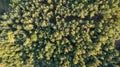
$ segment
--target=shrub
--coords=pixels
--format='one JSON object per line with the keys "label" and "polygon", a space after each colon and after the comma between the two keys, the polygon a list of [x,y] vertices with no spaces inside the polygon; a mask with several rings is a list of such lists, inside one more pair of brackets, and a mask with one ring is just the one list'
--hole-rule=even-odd
{"label": "shrub", "polygon": [[108,66],[115,67],[120,66],[120,54],[119,56],[120,51],[116,49],[114,44],[116,39],[119,39],[120,21],[120,15],[119,17],[120,11],[120,1],[118,0],[102,0],[104,1],[98,0],[46,0],[21,0],[23,1],[18,0],[17,2],[12,2],[10,6],[11,7],[11,11],[3,16],[3,20],[1,20],[1,28],[2,30],[0,31],[2,38],[0,46],[1,48],[0,56],[2,57],[2,64],[9,67],[21,67],[19,66],[26,67],[78,67],[110,67]]}

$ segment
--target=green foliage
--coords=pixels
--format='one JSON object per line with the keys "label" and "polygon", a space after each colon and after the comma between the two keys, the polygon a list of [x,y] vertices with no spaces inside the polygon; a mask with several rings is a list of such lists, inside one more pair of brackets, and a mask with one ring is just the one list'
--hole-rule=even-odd
{"label": "green foliage", "polygon": [[102,0],[104,1],[98,0],[47,0],[18,0],[18,2],[13,2],[10,4],[11,10],[8,14],[3,15],[3,19],[0,24],[2,28],[4,29],[0,30],[0,34],[3,38],[0,42],[0,47],[1,52],[0,53],[0,57],[2,57],[2,64],[8,67],[61,67],[111,67],[120,66],[120,51],[116,49],[115,48],[115,40],[119,39],[120,33],[120,1],[118,0]]}

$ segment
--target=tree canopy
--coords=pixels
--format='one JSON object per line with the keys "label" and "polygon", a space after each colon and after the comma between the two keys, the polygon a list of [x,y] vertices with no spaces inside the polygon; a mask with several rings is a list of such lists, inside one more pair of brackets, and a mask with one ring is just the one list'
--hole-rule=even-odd
{"label": "tree canopy", "polygon": [[120,39],[120,1],[118,0],[65,0],[16,0],[18,1],[14,0],[10,3],[10,11],[6,13],[2,16],[2,20],[0,20],[0,35],[1,39],[0,44],[0,56],[2,60],[2,64],[8,67],[40,67],[119,67],[120,65],[120,50],[115,49],[115,40]]}

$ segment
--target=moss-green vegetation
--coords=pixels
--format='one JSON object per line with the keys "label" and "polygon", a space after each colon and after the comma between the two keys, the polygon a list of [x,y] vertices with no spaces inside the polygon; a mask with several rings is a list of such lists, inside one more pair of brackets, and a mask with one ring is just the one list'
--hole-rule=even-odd
{"label": "moss-green vegetation", "polygon": [[2,30],[0,32],[2,37],[0,43],[0,47],[2,47],[0,50],[0,55],[2,58],[2,64],[8,67],[61,67],[119,67],[120,65],[120,51],[116,49],[114,44],[116,39],[119,39],[120,33],[120,1],[118,0],[23,0],[15,2],[10,5],[12,9],[11,9],[9,13],[3,15],[3,19],[0,23],[1,26],[0,26]]}

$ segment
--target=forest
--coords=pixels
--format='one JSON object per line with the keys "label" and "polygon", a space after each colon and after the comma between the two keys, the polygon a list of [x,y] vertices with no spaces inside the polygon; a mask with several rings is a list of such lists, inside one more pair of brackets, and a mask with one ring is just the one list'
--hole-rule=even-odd
{"label": "forest", "polygon": [[120,0],[0,0],[0,67],[120,67]]}

